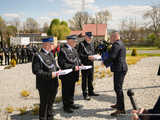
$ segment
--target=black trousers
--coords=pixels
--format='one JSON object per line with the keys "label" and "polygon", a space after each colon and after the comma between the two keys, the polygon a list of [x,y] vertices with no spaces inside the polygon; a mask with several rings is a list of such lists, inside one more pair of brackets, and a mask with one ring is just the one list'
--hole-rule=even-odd
{"label": "black trousers", "polygon": [[5,55],[5,65],[9,65],[9,56]]}
{"label": "black trousers", "polygon": [[22,56],[22,63],[26,63],[26,56]]}
{"label": "black trousers", "polygon": [[54,101],[55,101],[55,98],[57,93],[57,89],[56,87],[54,91],[39,90],[40,102],[39,117],[40,120],[52,120],[54,115],[53,109],[52,109]]}
{"label": "black trousers", "polygon": [[62,86],[62,95],[63,103],[63,107],[67,109],[71,107],[70,106],[74,104],[74,95],[75,87],[76,79],[77,79],[74,73],[75,72],[73,72],[69,74],[64,76],[61,78]]}
{"label": "black trousers", "polygon": [[0,63],[2,66],[3,62],[3,56],[0,56]]}
{"label": "black trousers", "polygon": [[[82,70],[82,88],[83,96],[86,96],[89,92],[89,94],[93,93],[94,88],[93,87],[93,76],[94,72],[93,67],[92,69],[84,70]],[[88,93],[87,90],[87,86],[88,88]]]}
{"label": "black trousers", "polygon": [[117,103],[118,107],[117,109],[120,110],[125,110],[124,100],[123,89],[122,90],[124,80],[126,73],[126,71],[122,71],[124,72],[114,72],[114,88],[116,95],[117,101],[116,105]]}
{"label": "black trousers", "polygon": [[21,59],[20,55],[17,55],[17,64],[20,64],[21,63]]}

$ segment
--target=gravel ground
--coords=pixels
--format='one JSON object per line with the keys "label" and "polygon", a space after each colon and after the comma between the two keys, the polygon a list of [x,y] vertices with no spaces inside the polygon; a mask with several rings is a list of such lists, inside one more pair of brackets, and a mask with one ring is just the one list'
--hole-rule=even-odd
{"label": "gravel ground", "polygon": [[[72,114],[67,114],[63,112],[62,107],[62,103],[55,104],[54,106],[56,114],[56,118],[63,120],[130,120],[130,111],[132,107],[126,92],[128,88],[133,88],[135,93],[136,102],[138,107],[151,108],[154,104],[159,96],[160,86],[160,81],[159,83],[160,78],[156,75],[160,61],[160,57],[152,57],[148,58],[143,59],[135,65],[130,65],[129,70],[127,74],[124,82],[124,86],[125,104],[128,115],[122,116],[116,118],[109,116],[114,110],[110,108],[110,105],[115,103],[115,93],[113,89],[113,77],[106,77],[102,79],[98,79],[94,81],[95,88],[95,92],[100,94],[100,96],[94,97],[89,101],[84,101],[81,92],[81,86],[77,86],[76,88],[75,103],[80,105],[82,107],[78,110],[77,110]],[[14,108],[26,106],[33,106],[33,104],[39,103],[39,99],[37,90],[35,88],[35,76],[31,72],[31,63],[28,64],[18,65],[14,68],[7,70],[0,71],[0,108],[3,112],[0,112],[0,120],[6,120],[6,114],[4,113],[4,109],[9,106],[13,106]],[[25,115],[20,116],[17,111],[9,115],[9,119],[14,120],[38,120],[38,116],[33,116],[30,112]],[[32,94],[27,98],[21,97],[20,92],[23,90],[27,90]],[[99,71],[106,69],[100,66]],[[98,62],[95,64],[100,65],[100,63]]]}

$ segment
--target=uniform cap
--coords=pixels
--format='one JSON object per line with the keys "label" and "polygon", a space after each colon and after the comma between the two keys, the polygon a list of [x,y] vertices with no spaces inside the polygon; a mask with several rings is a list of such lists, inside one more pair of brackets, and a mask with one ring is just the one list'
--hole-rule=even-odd
{"label": "uniform cap", "polygon": [[85,35],[89,37],[92,37],[92,32],[85,32]]}
{"label": "uniform cap", "polygon": [[55,40],[51,37],[49,38],[44,38],[43,37],[42,42],[53,42]]}
{"label": "uniform cap", "polygon": [[70,35],[66,37],[66,39],[70,39],[75,40],[77,39],[77,35]]}

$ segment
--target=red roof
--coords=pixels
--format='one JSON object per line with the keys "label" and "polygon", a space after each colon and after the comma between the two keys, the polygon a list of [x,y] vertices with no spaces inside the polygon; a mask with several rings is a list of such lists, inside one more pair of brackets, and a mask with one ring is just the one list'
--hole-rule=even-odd
{"label": "red roof", "polygon": [[73,34],[78,35],[81,33],[82,33],[82,31],[71,31],[70,35],[75,35]]}
{"label": "red roof", "polygon": [[72,33],[77,35],[81,33],[82,33],[83,37],[85,34],[85,32],[93,32],[91,33],[95,36],[105,36],[107,31],[107,24],[84,24],[83,26],[83,30],[81,31],[71,31],[71,35]]}
{"label": "red roof", "polygon": [[85,35],[85,32],[93,32],[91,33],[95,36],[105,36],[107,31],[107,25],[105,24],[85,24],[83,27],[83,35]]}

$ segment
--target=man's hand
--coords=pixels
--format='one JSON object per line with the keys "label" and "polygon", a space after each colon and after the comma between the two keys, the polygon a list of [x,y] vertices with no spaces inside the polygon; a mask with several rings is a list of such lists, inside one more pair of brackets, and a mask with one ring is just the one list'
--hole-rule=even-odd
{"label": "man's hand", "polygon": [[94,57],[92,56],[88,56],[88,59],[92,61],[94,61]]}
{"label": "man's hand", "polygon": [[138,120],[139,119],[138,115],[138,111],[136,110],[132,110],[132,120]]}
{"label": "man's hand", "polygon": [[79,66],[75,66],[75,71],[79,71]]}
{"label": "man's hand", "polygon": [[58,77],[57,76],[57,72],[52,72],[52,78]]}
{"label": "man's hand", "polygon": [[[143,108],[139,109],[138,111],[136,110],[132,110],[132,120],[139,120],[139,116],[137,115],[146,114],[149,112],[145,109]],[[145,117],[145,115],[141,118],[144,118],[141,120],[149,120],[149,116],[146,115]]]}

